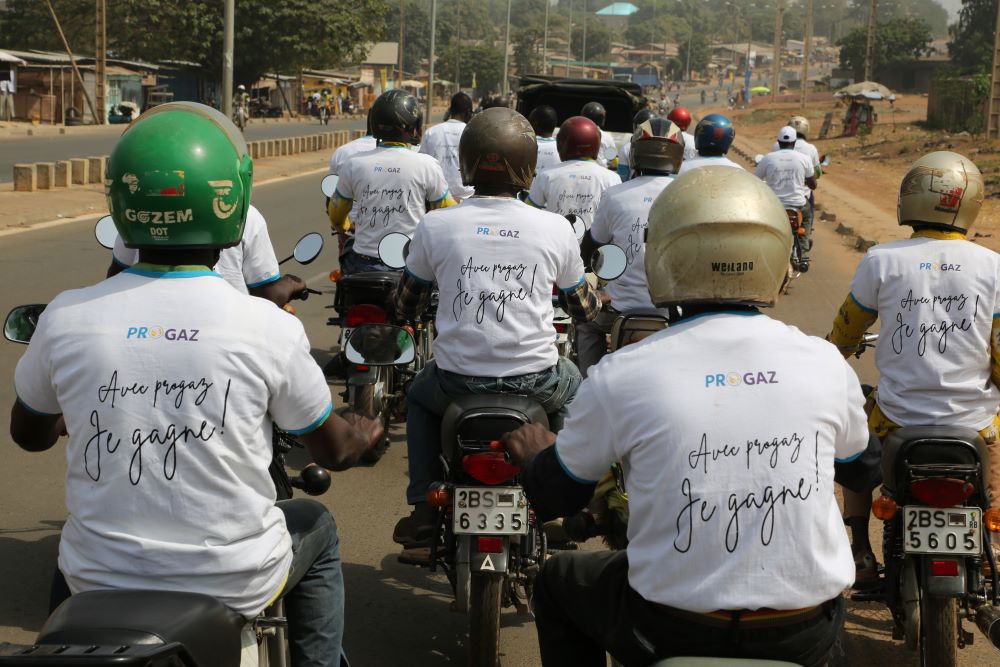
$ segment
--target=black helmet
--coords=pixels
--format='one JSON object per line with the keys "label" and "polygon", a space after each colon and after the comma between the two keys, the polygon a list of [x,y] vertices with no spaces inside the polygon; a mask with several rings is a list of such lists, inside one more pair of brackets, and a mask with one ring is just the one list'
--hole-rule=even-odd
{"label": "black helmet", "polygon": [[644,122],[654,116],[653,111],[648,108],[644,108],[635,114],[632,121],[633,132]]}
{"label": "black helmet", "polygon": [[537,134],[541,136],[550,136],[558,125],[558,115],[554,108],[548,105],[539,105],[530,112],[528,119]]}
{"label": "black helmet", "polygon": [[599,102],[589,102],[581,108],[580,115],[593,121],[599,128],[603,128],[606,117],[606,110]]}
{"label": "black helmet", "polygon": [[419,143],[422,132],[423,119],[421,110],[415,97],[399,89],[394,89],[384,93],[377,98],[371,109],[371,124],[373,134],[377,140],[405,142],[415,144]]}
{"label": "black helmet", "polygon": [[484,185],[513,186],[525,189],[529,188],[533,179],[537,157],[537,145],[531,125],[522,115],[511,109],[503,107],[495,107],[486,110],[474,117],[466,126],[460,138],[459,159],[463,184],[476,187]]}
{"label": "black helmet", "polygon": [[649,171],[674,174],[678,172],[683,159],[684,139],[680,128],[670,120],[659,117],[653,117],[643,122],[635,131],[631,140],[630,159],[632,168],[638,172]]}

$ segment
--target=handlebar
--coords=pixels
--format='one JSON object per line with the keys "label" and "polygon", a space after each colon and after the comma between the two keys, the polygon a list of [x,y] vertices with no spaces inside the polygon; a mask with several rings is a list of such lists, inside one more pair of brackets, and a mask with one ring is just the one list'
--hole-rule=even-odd
{"label": "handlebar", "polygon": [[878,333],[867,332],[863,336],[862,340],[854,354],[855,358],[860,358],[866,349],[876,346],[879,337]]}

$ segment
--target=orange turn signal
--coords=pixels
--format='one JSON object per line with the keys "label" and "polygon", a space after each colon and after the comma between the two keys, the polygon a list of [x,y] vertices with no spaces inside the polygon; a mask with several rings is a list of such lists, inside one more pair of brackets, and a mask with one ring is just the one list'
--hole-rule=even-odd
{"label": "orange turn signal", "polygon": [[287,312],[295,316],[296,312],[296,311],[295,307],[289,304],[283,305],[283,309]]}
{"label": "orange turn signal", "polygon": [[991,508],[986,510],[983,517],[984,526],[989,532],[1000,533],[1000,508]]}
{"label": "orange turn signal", "polygon": [[882,495],[873,501],[872,508],[872,512],[875,517],[884,521],[891,520],[898,513],[898,507],[896,501],[888,496]]}
{"label": "orange turn signal", "polygon": [[799,226],[796,230],[797,235],[801,236],[805,236],[806,235],[806,231],[805,227]]}
{"label": "orange turn signal", "polygon": [[407,324],[402,327],[405,331],[407,331],[411,336],[415,336],[415,332],[413,328],[413,327],[408,324]]}
{"label": "orange turn signal", "polygon": [[331,271],[329,275],[329,280],[334,283],[338,281],[342,274],[339,269],[334,269],[336,270]]}
{"label": "orange turn signal", "polygon": [[433,507],[450,507],[452,503],[452,492],[447,486],[441,486],[433,487],[428,490],[426,496],[428,504]]}

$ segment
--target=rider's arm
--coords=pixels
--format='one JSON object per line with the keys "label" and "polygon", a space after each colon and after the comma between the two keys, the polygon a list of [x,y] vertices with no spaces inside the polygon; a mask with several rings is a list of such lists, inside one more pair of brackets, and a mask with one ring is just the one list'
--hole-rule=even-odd
{"label": "rider's arm", "polygon": [[1000,313],[993,315],[990,350],[991,360],[991,379],[995,386],[1000,387]]}
{"label": "rider's arm", "polygon": [[64,427],[61,413],[52,415],[39,413],[28,407],[19,399],[13,404],[11,412],[10,434],[13,441],[24,450],[33,452],[46,450],[53,446],[63,432]]}
{"label": "rider's arm", "polygon": [[434,201],[427,201],[427,211],[434,210],[456,205],[457,203],[450,194],[450,192],[446,192],[444,196]]}
{"label": "rider's arm", "polygon": [[410,242],[403,276],[398,284],[395,299],[396,314],[405,319],[415,319],[426,310],[432,293],[434,273],[428,252],[435,245],[428,237],[431,233],[427,224],[422,221],[417,227]]}
{"label": "rider's arm", "polygon": [[859,493],[869,493],[882,482],[881,465],[882,446],[878,438],[869,433],[864,407],[865,401],[857,375],[848,364],[844,363],[844,382],[846,413],[843,422],[837,429],[835,435],[835,482],[846,488]]}
{"label": "rider's arm", "polygon": [[427,173],[427,177],[425,191],[426,210],[429,211],[456,205],[457,203],[450,194],[447,182],[442,169],[436,159],[432,158],[428,161],[430,168]]}
{"label": "rider's arm", "polygon": [[528,196],[524,202],[534,207],[544,209],[546,206],[546,198],[545,193],[548,179],[547,172],[544,172],[534,178],[531,185]]}
{"label": "rider's arm", "polygon": [[344,233],[349,230],[351,224],[348,217],[353,205],[353,200],[343,197],[339,191],[330,199],[327,210],[332,229],[338,233]]}
{"label": "rider's arm", "polygon": [[805,183],[810,189],[815,190],[818,184],[815,175],[806,176]]}
{"label": "rider's arm", "polygon": [[11,411],[10,435],[14,442],[27,451],[43,451],[54,445],[63,429],[62,411],[49,370],[51,366],[49,356],[51,345],[46,336],[48,315],[42,312],[31,342],[15,369],[14,384],[16,399]]}
{"label": "rider's arm", "polygon": [[827,339],[837,347],[845,358],[856,352],[865,332],[873,325],[877,318],[878,290],[879,280],[877,276],[877,268],[871,254],[867,253],[860,263],[851,284],[851,291],[840,308]]}
{"label": "rider's arm", "polygon": [[325,420],[311,431],[298,435],[298,439],[307,447],[314,462],[322,467],[336,471],[349,469],[356,463],[364,452],[376,438],[374,434],[379,424],[374,420],[362,418],[356,415],[347,414],[343,417],[335,413],[329,413]]}

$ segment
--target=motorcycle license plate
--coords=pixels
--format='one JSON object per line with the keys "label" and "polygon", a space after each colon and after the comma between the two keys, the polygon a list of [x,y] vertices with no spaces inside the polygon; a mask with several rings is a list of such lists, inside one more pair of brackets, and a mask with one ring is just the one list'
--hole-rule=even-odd
{"label": "motorcycle license plate", "polygon": [[959,507],[946,509],[917,506],[907,506],[903,508],[904,552],[912,554],[940,554],[979,555],[982,550],[982,511],[978,508]]}
{"label": "motorcycle license plate", "polygon": [[528,503],[523,489],[516,487],[471,487],[469,488],[456,488],[454,492],[453,533],[458,534],[488,534],[493,535],[516,534],[526,534],[528,529]]}

